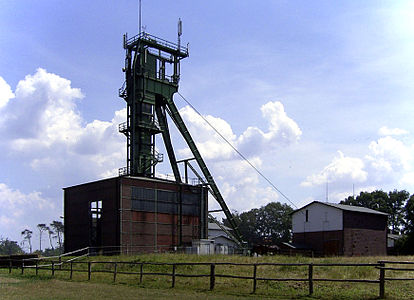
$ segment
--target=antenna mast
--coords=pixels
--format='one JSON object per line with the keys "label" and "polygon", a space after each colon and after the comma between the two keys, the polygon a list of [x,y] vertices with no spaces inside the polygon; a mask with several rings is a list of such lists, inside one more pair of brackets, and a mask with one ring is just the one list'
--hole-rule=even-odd
{"label": "antenna mast", "polygon": [[178,26],[178,49],[180,49],[181,43],[182,27],[182,22],[180,18],[179,17]]}
{"label": "antenna mast", "polygon": [[141,27],[142,29],[141,24],[141,0],[139,0],[139,34],[141,34]]}

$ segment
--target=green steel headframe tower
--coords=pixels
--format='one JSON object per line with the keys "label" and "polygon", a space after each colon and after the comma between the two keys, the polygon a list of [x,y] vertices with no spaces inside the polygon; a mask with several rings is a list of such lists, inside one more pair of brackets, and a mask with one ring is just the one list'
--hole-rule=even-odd
{"label": "green steel headframe tower", "polygon": [[[188,47],[180,46],[181,26],[179,21],[178,44],[172,43],[143,32],[131,38],[124,35],[123,47],[126,51],[125,66],[123,70],[125,74],[125,81],[118,94],[127,102],[127,122],[120,124],[119,129],[127,138],[127,166],[120,169],[120,175],[126,175],[150,177],[155,177],[155,165],[163,160],[163,155],[158,153],[155,149],[155,136],[161,133],[176,182],[182,182],[178,165],[173,148],[168,127],[167,114],[170,116],[188,145],[194,157],[182,161],[185,165],[185,179],[187,183],[187,167],[189,167],[200,180],[204,184],[208,186],[210,192],[217,201],[234,231],[234,236],[242,245],[242,239],[237,228],[237,225],[218,188],[185,124],[173,100],[174,93],[178,92],[178,85],[180,77],[180,60],[189,56]],[[190,164],[189,160],[195,160],[203,175],[198,174],[194,167]]]}

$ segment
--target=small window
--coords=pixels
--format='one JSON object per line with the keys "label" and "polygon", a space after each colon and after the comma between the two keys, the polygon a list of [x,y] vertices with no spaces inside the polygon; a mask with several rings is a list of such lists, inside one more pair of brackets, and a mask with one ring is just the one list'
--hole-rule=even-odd
{"label": "small window", "polygon": [[90,213],[92,217],[92,219],[100,219],[102,215],[102,201],[92,201],[94,202],[90,202]]}
{"label": "small window", "polygon": [[305,221],[308,222],[309,213],[307,209],[306,211],[305,216]]}

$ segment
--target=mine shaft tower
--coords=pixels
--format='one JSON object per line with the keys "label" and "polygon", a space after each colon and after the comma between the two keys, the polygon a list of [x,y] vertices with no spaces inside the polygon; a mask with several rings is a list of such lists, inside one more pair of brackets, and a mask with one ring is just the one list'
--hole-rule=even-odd
{"label": "mine shaft tower", "polygon": [[[170,136],[167,119],[167,114],[169,115],[186,142],[194,157],[180,161],[184,163],[185,169],[185,182],[189,181],[187,171],[189,167],[202,183],[207,186],[212,195],[217,201],[234,231],[233,234],[237,241],[242,245],[242,239],[237,228],[237,225],[199,151],[186,126],[173,100],[174,93],[178,92],[178,85],[180,77],[180,61],[189,56],[188,47],[180,46],[181,26],[181,21],[179,21],[178,30],[178,43],[173,43],[143,32],[131,38],[124,34],[123,46],[126,51],[125,66],[123,70],[125,74],[125,81],[118,94],[127,102],[127,121],[119,125],[119,131],[127,137],[127,166],[120,169],[120,175],[126,175],[148,177],[155,177],[155,167],[158,163],[163,161],[163,155],[157,152],[155,148],[155,136],[161,133],[176,183],[182,183],[180,172]],[[202,173],[202,177],[191,164],[192,159],[196,161]]]}

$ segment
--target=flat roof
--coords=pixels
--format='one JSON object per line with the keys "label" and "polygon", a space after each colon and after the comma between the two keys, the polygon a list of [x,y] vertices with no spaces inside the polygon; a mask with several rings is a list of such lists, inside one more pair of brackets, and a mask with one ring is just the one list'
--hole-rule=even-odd
{"label": "flat roof", "polygon": [[141,176],[143,177],[137,176],[126,175],[122,176],[118,176],[107,178],[99,179],[94,181],[86,182],[62,188],[63,190],[71,188],[95,183],[100,182],[114,180],[125,178],[128,179],[133,179],[137,180],[155,182],[171,184],[177,184],[189,186],[194,187],[200,187],[200,185],[194,185],[182,182],[180,183],[167,179],[155,177],[147,177]]}

